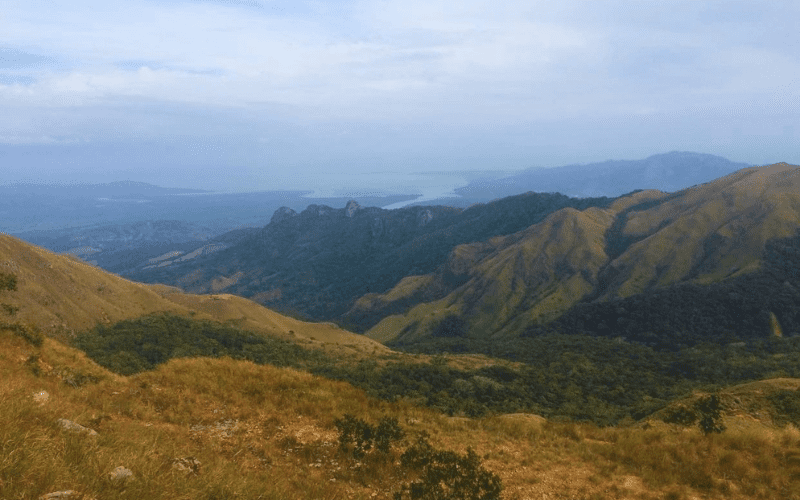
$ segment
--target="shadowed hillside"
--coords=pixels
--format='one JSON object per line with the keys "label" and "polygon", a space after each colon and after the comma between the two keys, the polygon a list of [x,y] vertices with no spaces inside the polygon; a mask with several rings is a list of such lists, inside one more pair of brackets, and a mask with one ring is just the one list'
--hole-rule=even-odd
{"label": "shadowed hillside", "polygon": [[[269,225],[259,233],[243,239],[226,250],[184,262],[166,260],[150,268],[128,274],[139,281],[170,283],[195,293],[224,292],[240,295],[281,311],[288,311],[319,320],[339,320],[358,298],[368,293],[385,292],[407,276],[432,272],[444,263],[455,246],[515,232],[541,220],[556,210],[566,207],[581,209],[610,204],[610,199],[574,199],[558,194],[529,193],[462,210],[446,207],[412,207],[396,210],[363,207],[352,201],[342,210],[313,204],[299,214],[287,208],[276,211]],[[349,315],[343,321],[349,328],[362,330],[371,326]]]}

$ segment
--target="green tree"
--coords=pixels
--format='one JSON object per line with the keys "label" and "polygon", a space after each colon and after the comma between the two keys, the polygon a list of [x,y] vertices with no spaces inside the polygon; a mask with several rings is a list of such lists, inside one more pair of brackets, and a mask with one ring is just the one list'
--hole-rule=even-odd
{"label": "green tree", "polygon": [[715,394],[696,402],[696,407],[700,414],[700,419],[698,424],[702,432],[706,435],[713,433],[722,433],[726,428],[722,422],[721,405],[719,397]]}
{"label": "green tree", "polygon": [[431,446],[425,435],[418,437],[417,442],[406,450],[401,457],[401,465],[407,469],[419,472],[418,480],[405,484],[394,496],[395,500],[498,500],[502,491],[502,484],[500,478],[483,467],[477,454],[470,448],[462,455],[452,451],[437,450]]}

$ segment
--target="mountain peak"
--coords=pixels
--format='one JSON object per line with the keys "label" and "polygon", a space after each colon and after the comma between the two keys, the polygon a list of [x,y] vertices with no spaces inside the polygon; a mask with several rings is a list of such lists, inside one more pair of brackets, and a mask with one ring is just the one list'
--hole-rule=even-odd
{"label": "mountain peak", "polygon": [[279,223],[284,220],[291,218],[297,215],[296,211],[288,207],[283,206],[277,209],[274,213],[270,221],[270,224],[275,223]]}
{"label": "mountain peak", "polygon": [[362,208],[355,200],[351,200],[346,203],[345,209],[345,214],[348,218],[352,218],[358,210]]}

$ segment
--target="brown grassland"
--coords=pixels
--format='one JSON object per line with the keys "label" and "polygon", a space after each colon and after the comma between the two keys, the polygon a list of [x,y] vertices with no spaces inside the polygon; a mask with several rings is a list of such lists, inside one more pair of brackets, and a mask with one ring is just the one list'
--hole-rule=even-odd
{"label": "brown grassland", "polygon": [[[397,418],[410,440],[425,430],[436,447],[464,452],[469,446],[477,452],[486,468],[502,477],[505,499],[610,498],[653,499],[729,498],[800,499],[800,432],[791,425],[781,428],[747,415],[726,417],[727,430],[723,434],[705,436],[696,428],[684,428],[655,421],[607,428],[573,422],[550,422],[532,415],[509,415],[483,419],[452,418],[403,402],[389,403],[371,399],[351,386],[296,371],[228,359],[174,359],[153,371],[127,377],[111,374],[75,350],[49,338],[39,348],[9,331],[0,333],[0,499],[29,499],[54,491],[75,490],[88,498],[251,499],[352,499],[390,498],[407,479],[397,464],[399,449],[385,455],[369,454],[358,462],[338,451],[335,419],[347,413],[374,423],[387,414]],[[56,424],[63,417],[99,432],[97,436],[65,431]],[[109,474],[117,465],[129,468],[135,476],[124,482],[111,481]],[[176,464],[191,457],[200,462],[196,470],[181,471]]]}

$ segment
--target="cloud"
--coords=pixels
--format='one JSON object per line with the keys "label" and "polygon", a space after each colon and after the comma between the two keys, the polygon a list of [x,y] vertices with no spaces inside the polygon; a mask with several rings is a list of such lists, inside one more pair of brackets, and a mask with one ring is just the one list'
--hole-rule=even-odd
{"label": "cloud", "polygon": [[[565,147],[544,130],[586,129],[584,123],[613,123],[619,135],[642,139],[624,123],[706,123],[709,130],[727,117],[770,116],[780,130],[798,109],[799,37],[791,22],[800,15],[798,2],[736,2],[668,0],[662,2],[505,0],[409,0],[265,1],[130,0],[125,2],[5,0],[2,18],[4,48],[0,49],[0,135],[7,137],[97,137],[224,134],[256,138],[276,133],[272,122],[342,129],[361,123],[346,149],[367,157],[379,138],[366,132],[371,127],[402,143],[404,138],[429,154],[437,149],[421,139],[421,130],[436,130],[439,142],[474,141],[476,137],[522,151],[535,133]],[[312,148],[301,145],[290,148],[293,155]],[[688,150],[676,138],[670,148]],[[496,134],[514,137],[514,144]]]}

